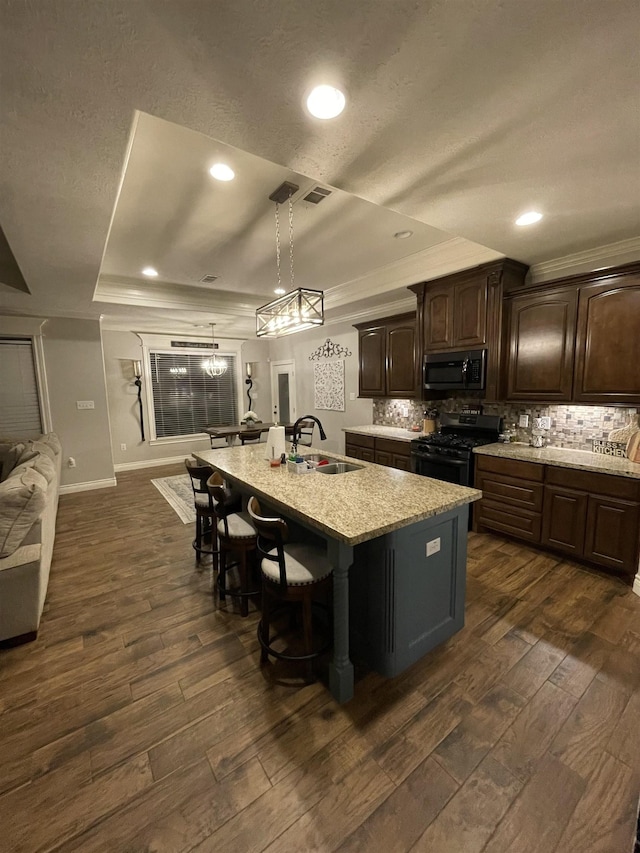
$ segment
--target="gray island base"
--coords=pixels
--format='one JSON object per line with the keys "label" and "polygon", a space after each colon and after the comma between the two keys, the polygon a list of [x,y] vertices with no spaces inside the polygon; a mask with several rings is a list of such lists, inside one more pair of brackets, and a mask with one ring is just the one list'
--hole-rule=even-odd
{"label": "gray island base", "polygon": [[[264,444],[195,453],[196,458],[219,472],[248,498],[252,493],[286,517],[322,536],[327,542],[328,555],[333,567],[333,656],[329,670],[329,689],[339,704],[351,700],[354,690],[354,674],[351,653],[384,676],[395,676],[463,627],[464,617],[468,504],[482,497],[480,491],[357,460],[360,469],[333,476],[312,473],[301,475],[288,472],[286,468],[271,468],[265,457]],[[309,448],[307,453],[322,453],[320,449]]]}

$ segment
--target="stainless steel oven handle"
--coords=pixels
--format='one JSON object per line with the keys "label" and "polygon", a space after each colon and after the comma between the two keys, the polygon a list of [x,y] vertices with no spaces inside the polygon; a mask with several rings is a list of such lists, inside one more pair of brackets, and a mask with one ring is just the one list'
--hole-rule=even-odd
{"label": "stainless steel oven handle", "polygon": [[432,461],[439,465],[443,464],[460,467],[468,465],[469,460],[459,459],[454,459],[445,456],[423,455],[416,453],[411,454],[415,459]]}

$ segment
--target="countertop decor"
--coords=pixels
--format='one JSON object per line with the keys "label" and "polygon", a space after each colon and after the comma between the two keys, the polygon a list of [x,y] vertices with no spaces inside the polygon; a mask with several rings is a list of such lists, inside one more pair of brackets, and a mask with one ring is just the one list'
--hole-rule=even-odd
{"label": "countertop decor", "polygon": [[475,448],[474,453],[484,455],[577,469],[640,479],[640,464],[634,463],[627,459],[578,450],[563,448],[548,447],[544,448],[535,448],[519,443],[497,443]]}

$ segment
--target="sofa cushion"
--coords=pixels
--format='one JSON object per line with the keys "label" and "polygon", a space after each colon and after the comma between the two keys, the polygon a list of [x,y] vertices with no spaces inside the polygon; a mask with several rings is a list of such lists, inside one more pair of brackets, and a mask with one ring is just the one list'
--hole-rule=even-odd
{"label": "sofa cushion", "polygon": [[61,453],[62,449],[61,444],[58,437],[56,433],[51,432],[51,433],[44,434],[37,440],[46,444],[54,451],[54,455]]}
{"label": "sofa cushion", "polygon": [[27,448],[32,451],[38,453],[48,456],[51,460],[55,460],[56,453],[49,443],[45,442],[41,439],[31,440],[27,442]]}
{"label": "sofa cushion", "polygon": [[6,480],[9,475],[16,465],[19,458],[24,452],[26,448],[25,444],[21,442],[17,442],[8,449],[4,455],[2,470],[2,474],[0,482]]}
{"label": "sofa cushion", "polygon": [[56,467],[55,463],[49,456],[44,453],[26,451],[24,453],[11,473],[11,475],[17,474],[29,469],[33,469],[42,475],[49,485],[54,480],[56,473]]}
{"label": "sofa cushion", "polygon": [[44,476],[26,465],[14,471],[0,485],[0,559],[9,556],[22,544],[25,537],[44,509],[47,495],[47,482]]}

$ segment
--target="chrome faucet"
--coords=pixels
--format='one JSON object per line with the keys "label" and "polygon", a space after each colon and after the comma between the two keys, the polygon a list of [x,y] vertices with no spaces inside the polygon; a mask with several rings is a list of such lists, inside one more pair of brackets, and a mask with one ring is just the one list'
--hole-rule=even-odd
{"label": "chrome faucet", "polygon": [[312,420],[318,425],[320,433],[320,440],[326,440],[326,435],[322,425],[319,419],[312,415],[303,415],[297,419],[293,425],[292,436],[291,451],[296,454],[297,450],[297,445],[300,437],[299,430],[301,422],[308,420]]}

